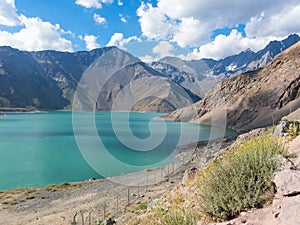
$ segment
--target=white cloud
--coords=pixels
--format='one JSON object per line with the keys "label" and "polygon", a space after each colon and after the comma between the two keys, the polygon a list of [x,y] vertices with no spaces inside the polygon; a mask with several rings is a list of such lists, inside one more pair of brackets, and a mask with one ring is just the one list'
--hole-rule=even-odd
{"label": "white cloud", "polygon": [[114,33],[111,38],[109,42],[108,42],[106,46],[108,47],[111,46],[115,46],[119,47],[123,49],[125,49],[125,47],[124,45],[129,43],[133,41],[141,41],[141,39],[136,36],[133,36],[126,38],[125,39],[123,33]]}
{"label": "white cloud", "polygon": [[246,31],[247,35],[251,36],[261,37],[266,36],[270,36],[272,35],[278,37],[283,37],[291,33],[300,33],[300,20],[298,19],[300,14],[300,3],[296,6],[288,6],[283,8],[278,14],[272,15],[267,15],[265,12],[260,15],[255,17],[252,17],[250,21],[246,25]]}
{"label": "white cloud", "polygon": [[198,20],[192,17],[190,18],[183,18],[180,24],[178,25],[173,37],[172,41],[176,42],[179,46],[183,48],[189,46],[198,46],[203,43],[202,39],[207,40],[209,39],[209,34],[207,31],[207,26],[203,24]]}
{"label": "white cloud", "polygon": [[86,45],[86,49],[88,50],[92,50],[100,47],[100,46],[97,42],[97,37],[93,35],[85,35],[83,39],[85,41]]}
{"label": "white cloud", "polygon": [[183,60],[187,60],[188,61],[193,60],[197,60],[201,59],[201,54],[200,56],[199,50],[198,48],[194,48],[192,52],[190,52],[185,55],[183,54],[177,55],[177,57]]}
{"label": "white cloud", "polygon": [[54,25],[49,22],[46,22],[39,18],[27,18],[26,16],[17,14],[17,10],[15,6],[14,0],[0,0],[0,24],[8,26],[20,26],[20,30],[15,32],[11,32],[0,30],[0,45],[5,46],[3,45],[9,46],[23,50],[33,51],[42,50],[48,50],[48,49],[64,51],[73,51],[72,42],[63,37],[65,35],[75,35],[70,31],[66,31],[61,28],[59,24]]}
{"label": "white cloud", "polygon": [[96,9],[102,8],[102,5],[100,1],[98,0],[76,0],[75,4],[82,6],[86,8],[98,8]]}
{"label": "white cloud", "polygon": [[157,55],[158,55],[159,58],[162,58],[168,56],[173,56],[175,55],[171,52],[174,50],[174,46],[171,44],[167,42],[163,41],[161,42],[159,42],[152,50],[153,53]]}
{"label": "white cloud", "polygon": [[121,22],[126,23],[127,23],[127,19],[124,15],[120,14],[119,15]]}
{"label": "white cloud", "polygon": [[107,4],[111,4],[115,1],[113,0],[76,0],[75,3],[76,4],[82,6],[86,8],[98,8],[96,9],[102,8],[102,3]]}
{"label": "white cloud", "polygon": [[117,3],[119,6],[123,6],[123,4],[122,0],[118,0],[118,3]]}
{"label": "white cloud", "polygon": [[154,7],[149,3],[145,4],[143,2],[139,8],[138,7],[137,14],[140,18],[139,17],[139,22],[141,26],[142,34],[146,37],[152,39],[160,39],[167,40],[171,38],[172,31],[174,30],[173,26],[175,26],[174,22],[166,20],[168,19],[164,13],[159,9],[161,8]]}
{"label": "white cloud", "polygon": [[211,58],[218,59],[223,58],[227,56],[237,54],[244,50],[249,48],[254,51],[258,51],[264,47],[272,40],[274,40],[274,37],[257,38],[253,38],[243,37],[241,33],[236,30],[232,30],[229,36],[222,35],[218,35],[213,42],[201,46],[198,51],[194,50],[193,55],[199,58]]}
{"label": "white cloud", "polygon": [[20,31],[14,33],[10,33],[6,31],[0,31],[0,45],[5,45],[14,47],[23,50],[33,51],[38,50],[46,50],[48,49],[64,51],[73,51],[72,43],[68,40],[61,36],[67,32],[61,29],[59,24],[54,25],[49,22],[45,22],[38,18],[28,18],[22,15],[19,18],[21,22],[24,26]]}
{"label": "white cloud", "polygon": [[102,3],[109,4],[111,4],[115,1],[113,0],[101,0]]}
{"label": "white cloud", "polygon": [[16,11],[14,0],[0,0],[0,25],[10,26],[14,26],[22,24],[17,14],[17,9]]}
{"label": "white cloud", "polygon": [[109,42],[108,42],[106,46],[108,47],[109,46],[118,46],[120,42],[124,39],[124,35],[121,33],[114,33],[111,38]]}
{"label": "white cloud", "polygon": [[143,55],[145,56],[140,56],[139,59],[143,62],[147,63],[151,63],[151,62],[159,60],[159,58],[154,58],[153,56],[149,55]]}
{"label": "white cloud", "polygon": [[107,24],[107,22],[106,18],[102,17],[98,14],[94,14],[93,17],[93,18],[96,23],[96,24],[103,25]]}
{"label": "white cloud", "polygon": [[[202,22],[208,22],[214,26],[218,27],[229,26],[234,26],[235,24],[248,22],[253,15],[257,15],[264,11],[268,11],[272,12],[280,10],[282,7],[287,5],[287,2],[282,0],[263,0],[265,1],[257,0],[246,1],[228,0],[227,1],[221,0],[202,1],[196,0],[189,0],[189,5],[185,1],[179,0],[160,0],[157,5],[157,9],[158,8],[172,19],[178,19],[194,17],[196,19]],[[300,2],[297,0],[290,0],[288,4],[294,5]]]}
{"label": "white cloud", "polygon": [[[216,58],[219,58],[244,49],[250,47],[255,51],[258,46],[263,47],[267,40],[281,39],[292,33],[300,33],[300,22],[299,18],[300,12],[300,5],[299,0],[291,0],[287,1],[279,0],[267,0],[263,1],[259,0],[246,1],[228,0],[215,0],[207,1],[191,0],[187,3],[181,0],[159,0],[156,6],[149,3],[144,3],[137,9],[137,13],[143,36],[149,39],[162,40],[175,42],[181,47],[194,47],[197,49],[203,45],[200,51],[197,50],[184,57],[199,57],[199,54]],[[228,36],[220,35],[211,43],[210,36],[215,29],[230,28],[236,27],[237,24],[245,24],[247,37],[243,37],[239,34],[234,32]],[[227,49],[227,54],[219,48]],[[221,40],[231,45],[222,44]]]}

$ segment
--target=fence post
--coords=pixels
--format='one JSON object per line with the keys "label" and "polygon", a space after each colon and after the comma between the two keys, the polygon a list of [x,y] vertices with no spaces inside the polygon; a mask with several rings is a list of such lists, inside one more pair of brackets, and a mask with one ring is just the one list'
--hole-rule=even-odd
{"label": "fence post", "polygon": [[92,211],[89,211],[89,220],[88,224],[91,225],[91,215]]}
{"label": "fence post", "polygon": [[103,206],[103,217],[105,221],[106,215],[106,201],[105,199]]}
{"label": "fence post", "polygon": [[118,214],[119,204],[118,206],[119,202],[119,195],[117,193],[117,201],[116,205],[117,203],[116,208]]}
{"label": "fence post", "polygon": [[82,225],[84,225],[84,211],[81,212]]}
{"label": "fence post", "polygon": [[128,205],[129,207],[130,195],[130,191],[128,187],[127,200],[128,200],[127,203],[128,201]]}
{"label": "fence post", "polygon": [[76,225],[77,224],[76,219],[76,217],[78,213],[76,212],[73,217],[73,224]]}
{"label": "fence post", "polygon": [[173,172],[171,173],[175,174],[175,164],[176,163],[172,162]]}
{"label": "fence post", "polygon": [[146,186],[146,193],[148,190],[148,174],[147,172],[146,183],[147,181]]}

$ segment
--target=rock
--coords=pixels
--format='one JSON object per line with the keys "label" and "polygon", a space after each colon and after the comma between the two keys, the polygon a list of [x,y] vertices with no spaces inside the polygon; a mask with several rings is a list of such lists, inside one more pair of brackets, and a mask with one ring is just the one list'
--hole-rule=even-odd
{"label": "rock", "polygon": [[300,122],[300,109],[298,109],[296,110],[288,115],[288,116],[283,117],[282,119],[285,120]]}
{"label": "rock", "polygon": [[[228,222],[216,223],[212,223],[207,225],[235,225],[233,224],[235,223],[231,222],[226,221]],[[200,225],[202,225],[202,223],[200,223]],[[205,224],[204,222],[203,225]],[[199,225],[199,222],[198,224]]]}
{"label": "rock", "polygon": [[284,196],[288,196],[298,194],[300,194],[300,171],[292,170],[286,170],[282,171],[275,173],[274,182],[276,186],[278,193]]}
{"label": "rock", "polygon": [[278,157],[281,162],[281,170],[289,170],[294,168],[294,166],[292,162],[288,159],[282,156],[283,155],[278,155]]}
{"label": "rock", "polygon": [[194,167],[187,169],[184,173],[182,180],[182,182],[181,182],[183,186],[186,186],[191,176],[192,175],[196,172],[196,168]]}
{"label": "rock", "polygon": [[288,155],[289,159],[293,162],[295,170],[296,169],[300,169],[300,136],[297,137],[289,143],[287,154],[288,152]]}
{"label": "rock", "polygon": [[[280,137],[288,135],[288,131],[291,126],[296,126],[295,128],[297,132],[299,132],[300,126],[299,122],[295,117],[291,118],[289,116],[284,116],[276,127],[274,133],[275,136],[279,136]],[[289,114],[292,115],[293,113]],[[296,112],[295,110],[294,114]]]}
{"label": "rock", "polygon": [[289,122],[286,120],[282,120],[276,127],[274,133],[275,136],[279,136],[281,137],[285,135],[283,134],[287,132],[284,131],[288,128],[289,125]]}
{"label": "rock", "polygon": [[280,224],[285,225],[299,225],[300,223],[300,218],[299,214],[300,210],[300,196],[295,196],[297,197],[292,197],[285,200],[283,206],[282,204],[282,209],[280,214],[278,218],[280,220]]}

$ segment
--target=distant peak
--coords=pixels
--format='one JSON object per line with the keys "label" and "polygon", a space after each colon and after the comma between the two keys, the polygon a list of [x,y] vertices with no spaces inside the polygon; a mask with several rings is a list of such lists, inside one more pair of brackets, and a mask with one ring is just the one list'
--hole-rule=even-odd
{"label": "distant peak", "polygon": [[0,49],[7,50],[19,50],[15,48],[13,48],[10,46],[0,46]]}
{"label": "distant peak", "polygon": [[300,38],[300,36],[297,34],[290,34],[287,39],[294,38]]}

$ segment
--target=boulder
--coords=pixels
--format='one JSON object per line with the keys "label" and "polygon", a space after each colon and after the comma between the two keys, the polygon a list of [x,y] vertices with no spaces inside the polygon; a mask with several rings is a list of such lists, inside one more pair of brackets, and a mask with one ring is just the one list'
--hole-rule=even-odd
{"label": "boulder", "polygon": [[289,196],[293,195],[300,194],[300,171],[292,170],[285,170],[283,171],[282,171],[275,173],[274,182],[276,186],[278,193],[279,194],[285,196]]}
{"label": "boulder", "polygon": [[287,153],[290,160],[292,161],[294,168],[300,170],[300,136],[297,137],[289,143],[287,150]]}
{"label": "boulder", "polygon": [[300,210],[300,196],[295,196],[297,197],[292,197],[285,200],[282,205],[281,207],[281,211],[279,215],[278,219],[282,225],[299,225],[300,223],[300,218],[299,214]]}

